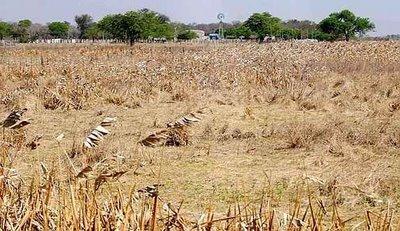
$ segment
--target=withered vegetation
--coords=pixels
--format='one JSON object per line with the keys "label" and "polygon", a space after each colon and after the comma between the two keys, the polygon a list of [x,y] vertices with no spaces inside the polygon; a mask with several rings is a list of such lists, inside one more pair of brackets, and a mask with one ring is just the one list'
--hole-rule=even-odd
{"label": "withered vegetation", "polygon": [[400,123],[400,42],[383,42],[317,43],[287,42],[268,44],[239,43],[235,44],[137,44],[132,47],[121,45],[28,45],[0,49],[0,105],[2,113],[2,130],[0,146],[0,230],[314,230],[397,230],[400,226]]}

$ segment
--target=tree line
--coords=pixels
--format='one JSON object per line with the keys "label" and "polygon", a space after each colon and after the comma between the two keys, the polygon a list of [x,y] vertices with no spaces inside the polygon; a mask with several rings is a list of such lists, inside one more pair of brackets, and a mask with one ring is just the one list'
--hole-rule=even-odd
{"label": "tree line", "polygon": [[[220,23],[202,24],[187,24],[172,22],[168,16],[159,13],[148,9],[143,9],[136,11],[131,11],[121,14],[114,14],[108,15],[95,22],[91,16],[86,14],[75,16],[75,22],[76,26],[68,22],[52,22],[45,25],[33,23],[28,19],[13,23],[0,21],[0,40],[7,38],[11,38],[23,42],[29,42],[39,39],[62,38],[89,39],[113,39],[132,44],[137,41],[158,39],[169,40],[175,39],[184,40],[194,39],[198,36],[193,30],[203,30],[206,34],[217,33],[220,27]],[[349,10],[333,13],[318,23],[307,20],[291,20],[285,21],[266,12],[260,13],[255,13],[243,22],[224,23],[224,37],[228,39],[257,39],[261,42],[267,37],[277,37],[284,40],[295,39],[316,39],[320,41],[329,41],[344,40],[348,41],[353,38],[363,36],[369,31],[373,30],[375,27],[374,23],[368,18],[359,17]]]}

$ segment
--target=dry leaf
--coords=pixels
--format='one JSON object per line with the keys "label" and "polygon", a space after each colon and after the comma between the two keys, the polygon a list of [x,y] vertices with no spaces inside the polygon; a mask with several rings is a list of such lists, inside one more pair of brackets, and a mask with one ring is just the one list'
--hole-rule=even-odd
{"label": "dry leaf", "polygon": [[93,170],[91,166],[88,166],[84,168],[77,174],[76,178],[87,178],[87,174]]}
{"label": "dry leaf", "polygon": [[165,129],[150,135],[141,141],[139,143],[145,146],[151,147],[168,146],[183,146],[188,145],[189,141],[189,134],[187,128],[193,124],[201,121],[201,115],[204,114],[202,111],[197,111],[199,112],[189,114],[185,116],[178,119],[177,121],[167,124],[167,129]]}
{"label": "dry leaf", "polygon": [[120,172],[108,173],[103,173],[98,176],[95,180],[95,184],[94,184],[96,192],[100,187],[100,186],[108,180],[112,179],[114,180],[119,178],[127,172],[128,171],[118,171]]}
{"label": "dry leaf", "polygon": [[98,146],[99,142],[102,140],[104,140],[104,136],[108,135],[111,132],[104,127],[108,127],[112,125],[112,123],[116,122],[116,118],[112,118],[108,117],[102,121],[100,125],[95,128],[86,138],[84,142],[84,147],[90,149],[95,147]]}
{"label": "dry leaf", "polygon": [[23,114],[28,110],[25,108],[23,109],[11,112],[7,118],[2,122],[2,127],[6,128],[15,129],[19,129],[25,126],[30,124],[29,119],[26,119],[22,120],[22,118]]}

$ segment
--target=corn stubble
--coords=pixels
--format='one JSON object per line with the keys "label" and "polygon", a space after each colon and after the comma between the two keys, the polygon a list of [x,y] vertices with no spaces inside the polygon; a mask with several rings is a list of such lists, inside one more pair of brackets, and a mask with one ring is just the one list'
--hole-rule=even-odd
{"label": "corn stubble", "polygon": [[132,189],[129,194],[121,193],[121,185],[116,185],[114,190],[100,190],[97,181],[101,178],[104,184],[108,179],[120,177],[123,173],[118,173],[114,175],[99,175],[93,185],[88,175],[93,169],[86,167],[76,176],[72,176],[67,180],[59,180],[53,170],[49,170],[42,164],[40,174],[29,183],[29,187],[24,189],[20,178],[14,169],[0,168],[1,177],[0,192],[1,213],[0,224],[3,230],[160,230],[301,230],[343,230],[349,228],[375,230],[390,230],[397,224],[392,210],[383,211],[379,213],[367,211],[362,221],[354,225],[347,225],[356,217],[344,218],[340,214],[335,193],[333,193],[331,202],[323,201],[308,194],[296,194],[291,202],[291,207],[287,213],[274,209],[272,205],[272,198],[267,197],[260,200],[260,205],[253,205],[236,203],[231,206],[224,216],[215,214],[212,210],[202,214],[197,219],[188,219],[180,212],[181,206],[174,208],[171,204],[164,201],[158,191],[159,185],[149,186],[143,189],[136,190]]}
{"label": "corn stubble", "polygon": [[[269,139],[281,141],[274,150],[296,150],[321,148],[333,156],[344,156],[351,147],[375,148],[390,152],[400,147],[400,128],[396,122],[400,106],[399,100],[400,46],[395,42],[337,43],[280,43],[263,46],[252,44],[224,44],[140,45],[130,48],[121,45],[99,46],[70,46],[0,49],[0,79],[1,106],[11,112],[2,123],[3,131],[0,154],[0,230],[348,230],[394,230],[399,227],[398,204],[354,186],[343,186],[335,180],[327,181],[306,174],[285,201],[280,201],[276,188],[267,184],[262,195],[248,202],[236,198],[224,215],[209,207],[204,213],[195,215],[185,212],[182,204],[166,201],[163,197],[163,184],[155,184],[138,190],[131,182],[127,191],[125,175],[136,171],[131,165],[124,163],[124,158],[116,153],[104,155],[110,132],[109,127],[118,121],[111,117],[106,118],[73,147],[63,147],[64,133],[55,139],[60,146],[55,163],[41,163],[34,177],[23,177],[17,170],[16,156],[31,150],[40,151],[40,143],[47,134],[31,136],[28,131],[33,122],[22,117],[28,108],[33,111],[50,110],[65,112],[75,110],[82,111],[109,105],[132,109],[148,104],[192,102],[196,108],[200,104],[269,106],[278,105],[294,108],[304,113],[318,110],[345,113],[349,111],[364,114],[363,120],[348,121],[334,116],[323,123],[298,121],[268,126],[261,135],[254,132],[243,133],[237,128],[228,134],[228,128],[224,126],[219,135],[213,136],[214,128],[210,124],[204,137],[217,143]],[[190,131],[197,129],[197,124],[203,123],[203,113],[198,111],[186,115],[139,141],[143,148],[173,146],[177,149],[192,145]],[[343,191],[354,191],[369,205],[385,204],[383,209],[366,209],[356,215],[342,213],[343,207],[352,206],[343,202]],[[250,106],[246,106],[241,120],[254,121],[259,119]],[[251,148],[247,153],[255,153],[258,148]],[[282,203],[287,209],[282,211]]]}

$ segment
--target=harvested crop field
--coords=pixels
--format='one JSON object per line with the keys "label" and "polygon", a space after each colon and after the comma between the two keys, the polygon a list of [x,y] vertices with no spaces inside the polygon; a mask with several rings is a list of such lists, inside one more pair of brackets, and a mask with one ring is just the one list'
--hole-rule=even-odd
{"label": "harvested crop field", "polygon": [[[238,43],[174,44],[98,45],[31,45],[0,49],[0,108],[4,119],[13,111],[26,108],[23,118],[29,119],[30,124],[17,129],[3,128],[0,155],[0,226],[8,230],[21,229],[85,230],[90,229],[120,230],[149,229],[216,229],[235,230],[246,227],[253,230],[357,229],[387,230],[398,227],[400,205],[400,42],[357,42],[317,43],[285,42],[269,44]],[[107,117],[117,119],[107,129],[111,132],[90,148],[82,148],[86,136]],[[184,126],[166,125],[186,115],[195,116],[196,120]]]}

